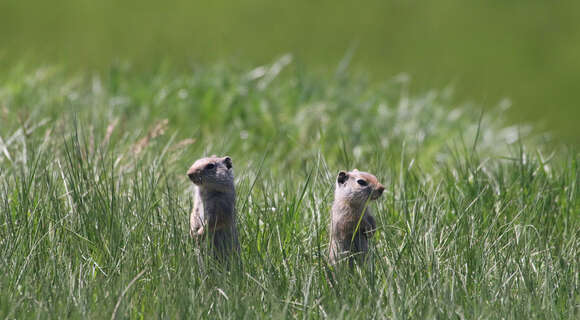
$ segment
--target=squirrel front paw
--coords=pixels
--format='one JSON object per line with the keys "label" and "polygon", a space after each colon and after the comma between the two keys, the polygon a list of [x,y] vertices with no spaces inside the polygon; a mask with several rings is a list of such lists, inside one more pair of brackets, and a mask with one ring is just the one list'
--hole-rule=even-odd
{"label": "squirrel front paw", "polygon": [[203,236],[205,230],[203,226],[198,227],[200,228],[194,229],[190,229],[190,236],[193,238],[197,238]]}

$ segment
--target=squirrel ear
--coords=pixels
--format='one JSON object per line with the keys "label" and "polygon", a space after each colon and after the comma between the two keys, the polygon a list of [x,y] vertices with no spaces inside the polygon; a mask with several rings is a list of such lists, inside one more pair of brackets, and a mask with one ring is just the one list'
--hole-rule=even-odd
{"label": "squirrel ear", "polygon": [[337,181],[339,184],[343,184],[348,178],[348,174],[346,172],[342,171],[340,171],[337,178]]}
{"label": "squirrel ear", "polygon": [[232,160],[229,156],[225,156],[227,157],[224,157],[224,163],[225,163],[227,168],[229,169],[232,168],[233,164],[232,165]]}

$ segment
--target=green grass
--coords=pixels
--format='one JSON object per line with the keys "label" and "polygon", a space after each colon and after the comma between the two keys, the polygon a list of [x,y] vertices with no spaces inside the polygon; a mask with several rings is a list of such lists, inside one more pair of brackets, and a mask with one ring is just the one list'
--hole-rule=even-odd
{"label": "green grass", "polygon": [[[505,105],[483,115],[479,106],[456,103],[449,88],[409,97],[409,83],[402,78],[382,83],[369,82],[363,77],[342,72],[329,76],[314,74],[295,64],[284,67],[283,59],[259,69],[216,65],[177,71],[167,65],[146,73],[119,64],[104,75],[72,75],[56,67],[37,68],[12,66],[0,76],[0,318],[314,318],[347,319],[370,318],[577,318],[580,314],[580,247],[579,154],[576,147],[555,145],[549,138],[528,135],[525,127],[504,128],[501,120]],[[191,184],[184,173],[195,159],[209,154],[230,155],[234,161],[243,267],[226,270],[200,255],[188,235],[188,215],[192,207]],[[366,266],[338,273],[339,282],[331,288],[327,281],[328,221],[335,175],[339,170],[356,168],[374,173],[388,190],[374,205],[379,230],[371,244],[372,253]]]}

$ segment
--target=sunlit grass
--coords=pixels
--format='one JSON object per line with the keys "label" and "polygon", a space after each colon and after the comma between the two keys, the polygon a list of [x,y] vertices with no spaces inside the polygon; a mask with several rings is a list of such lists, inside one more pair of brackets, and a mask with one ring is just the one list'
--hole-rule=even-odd
{"label": "sunlit grass", "polygon": [[[312,317],[317,318],[576,318],[580,311],[580,204],[578,198],[578,149],[554,146],[539,137],[526,137],[527,128],[504,128],[500,120],[503,105],[494,113],[482,113],[478,106],[458,105],[449,90],[433,91],[410,97],[405,77],[379,84],[346,73],[326,78],[281,62],[258,69],[215,66],[178,72],[165,68],[149,73],[136,73],[123,66],[112,68],[109,74],[71,76],[57,68],[14,68],[1,76],[0,105],[0,316],[7,318],[65,317],[84,318],[196,318]],[[243,266],[226,270],[199,255],[188,235],[188,215],[192,205],[191,186],[184,173],[195,159],[208,154],[230,155],[234,160]],[[356,168],[374,173],[387,188],[375,209],[379,230],[372,242],[372,254],[365,267],[337,272],[339,281],[332,287],[328,281],[327,253],[329,213],[335,176],[339,170]]]}

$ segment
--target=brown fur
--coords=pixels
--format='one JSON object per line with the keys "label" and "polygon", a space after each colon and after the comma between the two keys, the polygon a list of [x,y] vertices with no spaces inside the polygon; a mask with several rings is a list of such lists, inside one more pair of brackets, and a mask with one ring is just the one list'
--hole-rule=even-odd
{"label": "brown fur", "polygon": [[221,258],[228,256],[235,252],[239,252],[239,245],[236,224],[236,217],[235,204],[236,198],[232,160],[228,157],[219,157],[213,156],[195,161],[186,174],[194,184],[194,189],[195,198],[194,207],[190,216],[190,235],[199,240],[205,240],[213,250],[215,256]]}
{"label": "brown fur", "polygon": [[[376,229],[376,223],[368,204],[369,200],[375,200],[380,197],[384,189],[375,176],[369,173],[359,171],[355,169],[351,172],[347,172],[341,171],[337,178],[334,200],[332,207],[330,233],[330,252],[329,259],[331,264],[335,264],[343,259],[347,259],[351,265],[354,260],[363,261],[368,250],[368,241],[373,235]],[[358,183],[359,179],[367,184],[363,186]]]}

